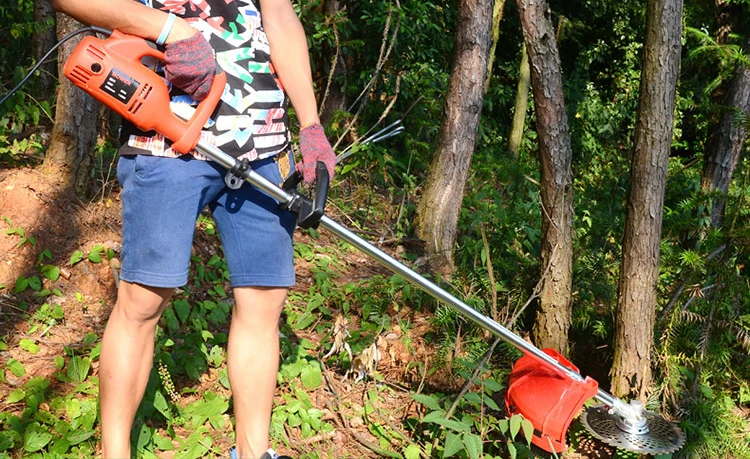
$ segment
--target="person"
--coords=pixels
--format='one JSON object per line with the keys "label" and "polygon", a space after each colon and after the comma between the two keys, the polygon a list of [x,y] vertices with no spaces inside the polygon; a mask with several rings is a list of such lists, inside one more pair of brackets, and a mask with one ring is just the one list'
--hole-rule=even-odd
{"label": "person", "polygon": [[[228,267],[235,301],[228,339],[228,370],[234,406],[236,446],[230,451],[231,458],[276,458],[269,446],[269,429],[279,361],[278,323],[288,290],[295,282],[292,239],[296,218],[247,182],[236,190],[225,185],[226,169],[194,152],[184,155],[171,149],[169,140],[156,133],[140,131],[123,121],[118,173],[122,191],[122,262],[117,299],[105,328],[99,366],[102,454],[104,458],[130,458],[130,431],[152,367],[155,327],[175,288],[187,284],[194,226],[199,213],[208,205],[217,226]],[[290,0],[146,0],[53,0],[54,8],[86,24],[112,29],[153,41],[164,49],[164,77],[172,86],[172,106],[185,107],[205,98],[218,65],[228,78],[220,103],[202,137],[237,159],[247,159],[255,172],[278,184],[301,166],[305,182],[314,182],[315,163],[322,160],[333,178],[335,156],[318,119],[305,32]],[[303,160],[295,165],[291,154],[287,99],[292,104],[299,126],[299,145]]]}

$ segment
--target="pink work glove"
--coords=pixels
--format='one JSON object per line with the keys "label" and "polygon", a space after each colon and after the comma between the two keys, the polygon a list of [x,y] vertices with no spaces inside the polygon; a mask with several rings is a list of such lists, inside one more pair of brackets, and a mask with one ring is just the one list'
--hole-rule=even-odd
{"label": "pink work glove", "polygon": [[185,92],[197,101],[201,101],[208,95],[216,70],[216,64],[213,50],[199,31],[190,37],[168,44],[165,49],[165,76],[168,81]]}
{"label": "pink work glove", "polygon": [[319,124],[314,124],[303,128],[300,132],[300,138],[299,143],[303,161],[295,166],[302,171],[304,183],[314,183],[316,176],[316,165],[319,160],[327,166],[330,181],[334,175],[334,167],[336,163],[336,157],[325,134],[323,127]]}

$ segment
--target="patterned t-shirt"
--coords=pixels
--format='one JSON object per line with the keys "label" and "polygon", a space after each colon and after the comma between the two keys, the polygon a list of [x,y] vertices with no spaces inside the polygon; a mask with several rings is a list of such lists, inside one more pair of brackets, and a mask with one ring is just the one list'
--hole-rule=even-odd
{"label": "patterned t-shirt", "polygon": [[[261,23],[260,11],[256,0],[140,0],[148,6],[173,13],[184,18],[203,35],[215,51],[216,60],[227,76],[227,84],[218,106],[202,133],[202,139],[216,146],[226,153],[238,158],[246,158],[251,161],[272,156],[287,148],[290,142],[287,119],[287,103],[285,94],[270,59],[270,47]],[[179,152],[174,151],[160,134],[142,132],[128,123],[123,123],[120,154],[149,154],[157,156],[178,156]],[[171,108],[173,112],[184,118],[189,118],[197,103],[177,88],[172,88]],[[206,159],[197,152],[192,152],[193,156]]]}

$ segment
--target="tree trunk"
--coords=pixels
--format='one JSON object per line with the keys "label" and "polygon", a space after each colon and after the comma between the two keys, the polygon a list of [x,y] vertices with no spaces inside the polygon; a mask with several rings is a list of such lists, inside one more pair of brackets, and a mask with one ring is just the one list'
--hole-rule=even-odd
{"label": "tree trunk", "polygon": [[[47,0],[34,0],[34,15],[36,23],[40,25],[40,29],[32,35],[32,51],[36,62],[41,61],[42,57],[54,46],[57,40],[54,23],[55,13],[51,2]],[[57,77],[55,61],[54,57],[51,58],[40,67],[39,84],[36,94],[37,100],[46,100],[51,99],[54,93]]]}
{"label": "tree trunk", "polygon": [[517,161],[524,131],[526,115],[528,107],[528,95],[531,82],[528,55],[525,44],[523,44],[519,73],[519,78],[514,107],[514,114],[511,126],[509,140],[508,150]]}
{"label": "tree trunk", "polygon": [[[44,162],[45,169],[50,173],[59,174],[62,185],[72,189],[80,196],[86,196],[89,190],[90,174],[94,156],[99,124],[98,115],[99,103],[64,77],[59,80],[55,119],[50,143]],[[66,15],[60,13],[57,17],[57,26],[58,36],[61,37],[82,26],[78,22]],[[62,45],[58,50],[59,74],[63,75],[62,67],[80,40],[79,36]]]}
{"label": "tree trunk", "polygon": [[683,0],[648,0],[646,44],[644,52],[638,116],[636,124],[627,214],[623,244],[623,259],[620,273],[611,387],[614,395],[635,397],[645,402],[652,378],[651,363],[659,265],[664,196],[670,147],[672,142],[676,88],[680,63]]}
{"label": "tree trunk", "polygon": [[417,211],[416,235],[426,242],[426,250],[431,268],[449,276],[454,270],[453,249],[464,190],[472,157],[483,101],[483,91],[487,67],[492,21],[492,0],[459,0],[458,21],[451,77],[447,93],[436,152]]}
{"label": "tree trunk", "polygon": [[[745,142],[746,134],[746,123],[750,116],[750,68],[739,63],[730,84],[723,107],[724,110],[715,129],[711,130],[713,134],[709,143],[704,164],[702,180],[702,188],[708,192],[717,192],[722,196],[714,196],[711,201],[710,222],[713,227],[722,227],[724,222],[726,202],[724,196],[728,191],[731,180]],[[750,47],[750,39],[745,46],[746,54]]]}
{"label": "tree trunk", "polygon": [[489,88],[491,80],[495,58],[495,53],[500,34],[500,27],[503,16],[504,5],[506,0],[494,0],[491,38],[491,43],[490,47],[487,74],[485,80],[485,86],[484,93],[486,94]]}
{"label": "tree trunk", "polygon": [[536,125],[538,137],[541,174],[542,234],[542,277],[543,285],[533,333],[535,343],[542,348],[550,347],[564,354],[567,350],[568,336],[572,313],[572,244],[573,240],[572,173],[571,167],[572,149],[565,105],[559,54],[555,38],[555,29],[549,16],[549,8],[546,1],[517,0],[525,44],[527,48],[537,121]]}
{"label": "tree trunk", "polygon": [[346,109],[346,100],[344,90],[345,84],[340,84],[339,81],[346,77],[346,64],[338,38],[338,31],[335,17],[345,8],[345,3],[341,0],[326,0],[325,5],[325,13],[334,32],[336,39],[336,46],[334,50],[329,48],[324,52],[324,56],[331,56],[330,69],[328,73],[326,86],[321,103],[321,121],[326,124],[337,111]]}

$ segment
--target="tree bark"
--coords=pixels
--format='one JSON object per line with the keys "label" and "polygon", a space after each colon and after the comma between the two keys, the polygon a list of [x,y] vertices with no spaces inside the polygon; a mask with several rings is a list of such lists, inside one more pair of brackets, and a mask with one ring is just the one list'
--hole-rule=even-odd
{"label": "tree bark", "polygon": [[458,8],[458,23],[452,69],[435,155],[417,211],[416,235],[426,242],[426,250],[430,268],[449,276],[454,270],[453,249],[464,190],[474,148],[483,101],[483,89],[486,75],[492,22],[492,0],[460,0]]}
{"label": "tree bark", "polygon": [[[66,78],[61,78],[58,90],[55,119],[50,142],[44,161],[44,167],[50,173],[58,174],[62,185],[71,188],[80,196],[86,196],[89,190],[90,174],[94,156],[99,124],[99,104],[90,96],[75,86]],[[66,15],[59,13],[57,17],[57,33],[60,38],[83,25]],[[80,40],[80,36],[62,45],[58,50],[58,74],[63,75],[63,66]]]}
{"label": "tree bark", "polygon": [[[40,28],[32,35],[32,51],[36,62],[40,62],[43,57],[55,44],[57,40],[54,23],[55,13],[51,2],[47,0],[34,0],[34,17],[36,22]],[[54,94],[57,77],[56,67],[54,58],[47,60],[40,68],[39,84],[36,94],[36,98],[40,100],[49,100]]]}
{"label": "tree bark", "polygon": [[[730,183],[746,139],[747,120],[750,119],[750,68],[739,63],[730,83],[724,104],[722,114],[710,140],[704,162],[702,181],[702,188],[708,192],[715,192],[721,194],[711,199],[710,220],[711,226],[717,228],[723,226],[724,222],[726,201],[724,197],[728,192]],[[745,52],[750,49],[750,39],[745,43]]]}
{"label": "tree bark", "polygon": [[627,214],[623,244],[623,257],[619,280],[613,369],[611,371],[611,388],[615,396],[635,397],[644,402],[650,389],[652,374],[653,335],[658,282],[663,208],[669,153],[672,139],[677,79],[679,75],[682,25],[682,0],[648,0],[646,41],[642,68],[639,108],[636,124]]}
{"label": "tree bark", "polygon": [[537,119],[536,125],[538,137],[541,175],[542,233],[542,277],[543,285],[540,295],[540,306],[537,312],[533,333],[534,342],[541,348],[552,348],[563,354],[567,353],[568,335],[572,313],[573,208],[572,172],[571,168],[572,152],[568,121],[565,106],[560,59],[548,5],[545,0],[517,0],[523,34],[529,60],[532,87]]}
{"label": "tree bark", "polygon": [[514,107],[514,113],[510,131],[508,150],[517,161],[523,136],[528,105],[528,99],[529,89],[531,84],[529,62],[525,44],[522,47],[521,60],[519,66],[519,78]]}

